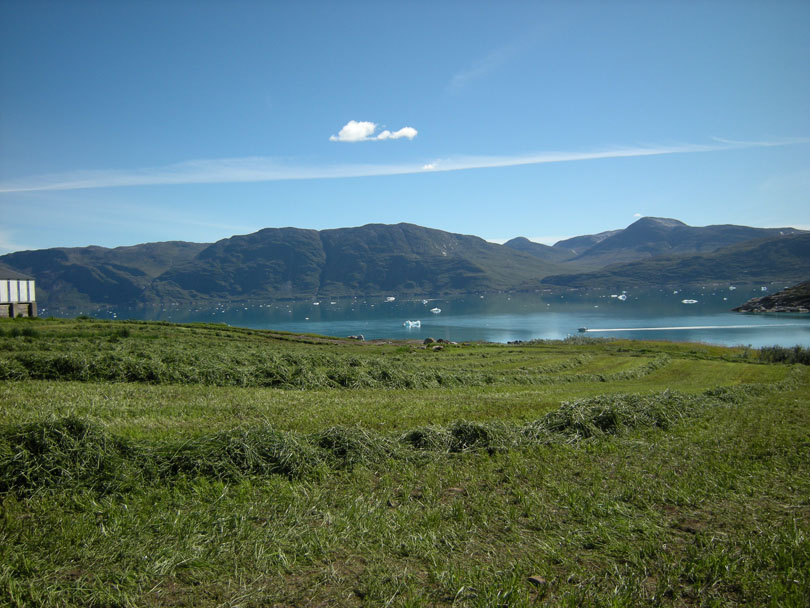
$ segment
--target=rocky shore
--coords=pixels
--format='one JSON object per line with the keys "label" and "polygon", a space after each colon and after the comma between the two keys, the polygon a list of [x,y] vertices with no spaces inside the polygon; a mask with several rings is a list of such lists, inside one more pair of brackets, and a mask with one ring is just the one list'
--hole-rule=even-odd
{"label": "rocky shore", "polygon": [[739,312],[768,313],[775,312],[806,313],[810,313],[810,281],[807,281],[773,294],[751,299],[742,305],[732,310]]}

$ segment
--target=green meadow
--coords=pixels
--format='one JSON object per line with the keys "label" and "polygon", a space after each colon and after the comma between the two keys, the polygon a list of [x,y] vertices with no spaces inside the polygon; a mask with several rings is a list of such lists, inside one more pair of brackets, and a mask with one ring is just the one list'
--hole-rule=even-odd
{"label": "green meadow", "polygon": [[0,606],[377,606],[809,606],[810,591],[810,376],[807,350],[728,348],[699,344],[579,339],[516,345],[364,342],[204,324],[21,319],[0,321]]}

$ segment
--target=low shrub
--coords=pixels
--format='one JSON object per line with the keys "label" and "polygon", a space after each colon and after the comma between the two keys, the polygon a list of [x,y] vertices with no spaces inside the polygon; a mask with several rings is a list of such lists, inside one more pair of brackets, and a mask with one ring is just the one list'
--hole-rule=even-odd
{"label": "low shrub", "polygon": [[760,360],[770,363],[780,363],[795,364],[810,365],[810,348],[806,348],[799,345],[792,347],[772,346],[760,348],[759,353]]}

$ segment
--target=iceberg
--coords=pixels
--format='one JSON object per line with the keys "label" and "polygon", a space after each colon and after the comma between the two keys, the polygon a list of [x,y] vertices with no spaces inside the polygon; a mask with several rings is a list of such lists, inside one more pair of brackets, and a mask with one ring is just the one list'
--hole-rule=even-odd
{"label": "iceberg", "polygon": [[420,328],[421,326],[421,321],[419,320],[410,321],[412,320],[406,320],[403,324],[404,327],[411,328]]}

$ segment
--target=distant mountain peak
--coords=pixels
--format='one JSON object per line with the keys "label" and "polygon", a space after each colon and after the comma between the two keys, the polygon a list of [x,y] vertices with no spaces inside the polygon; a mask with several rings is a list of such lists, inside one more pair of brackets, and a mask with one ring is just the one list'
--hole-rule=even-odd
{"label": "distant mountain peak", "polygon": [[690,229],[688,225],[676,219],[655,217],[642,217],[622,231],[627,236],[639,234],[657,234],[668,233],[674,230],[683,229]]}
{"label": "distant mountain peak", "polygon": [[646,216],[641,218],[629,226],[628,229],[634,226],[654,226],[670,228],[681,227],[688,227],[688,225],[678,219]]}

